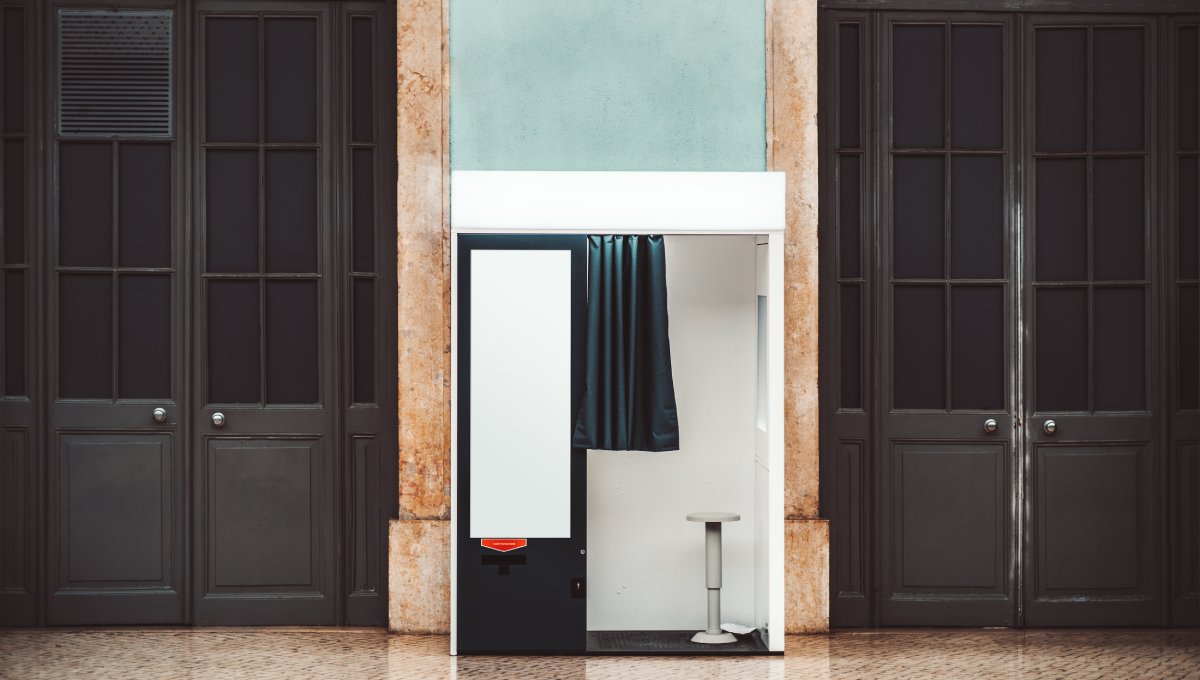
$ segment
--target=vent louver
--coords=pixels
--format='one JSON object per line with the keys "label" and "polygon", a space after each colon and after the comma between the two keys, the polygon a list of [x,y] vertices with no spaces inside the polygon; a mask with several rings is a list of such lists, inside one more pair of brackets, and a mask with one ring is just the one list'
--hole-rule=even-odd
{"label": "vent louver", "polygon": [[59,130],[62,135],[96,137],[166,137],[171,135],[172,12],[168,11],[115,11],[59,10]]}

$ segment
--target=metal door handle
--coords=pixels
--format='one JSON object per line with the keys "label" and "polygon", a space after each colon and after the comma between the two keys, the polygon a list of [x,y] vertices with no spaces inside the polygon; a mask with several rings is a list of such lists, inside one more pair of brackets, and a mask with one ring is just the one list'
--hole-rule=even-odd
{"label": "metal door handle", "polygon": [[167,419],[167,413],[165,409],[161,407],[156,407],[158,408],[153,409],[152,414],[154,421],[158,423],[164,423]]}
{"label": "metal door handle", "polygon": [[226,421],[226,418],[224,414],[220,412],[216,412],[212,414],[211,419],[213,425],[218,428],[223,427]]}
{"label": "metal door handle", "polygon": [[984,432],[989,434],[997,432],[998,425],[997,420],[990,418],[984,421],[983,428]]}
{"label": "metal door handle", "polygon": [[1055,421],[1051,419],[1045,421],[1043,428],[1044,432],[1049,435],[1052,435],[1056,432],[1057,426]]}

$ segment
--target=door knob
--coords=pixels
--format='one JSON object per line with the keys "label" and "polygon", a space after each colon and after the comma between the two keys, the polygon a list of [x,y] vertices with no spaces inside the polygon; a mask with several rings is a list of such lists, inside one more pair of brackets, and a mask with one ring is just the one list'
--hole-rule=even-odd
{"label": "door knob", "polygon": [[1054,420],[1050,419],[1044,422],[1043,429],[1046,434],[1051,435],[1055,433],[1057,428],[1056,422]]}
{"label": "door knob", "polygon": [[166,421],[167,417],[167,413],[165,409],[161,407],[156,407],[158,408],[153,409],[152,414],[154,421],[158,423],[162,423]]}
{"label": "door knob", "polygon": [[984,432],[989,434],[997,432],[998,425],[997,420],[990,418],[984,421],[983,428]]}
{"label": "door knob", "polygon": [[212,424],[216,427],[221,427],[226,423],[226,418],[223,413],[219,412],[214,412],[211,417]]}

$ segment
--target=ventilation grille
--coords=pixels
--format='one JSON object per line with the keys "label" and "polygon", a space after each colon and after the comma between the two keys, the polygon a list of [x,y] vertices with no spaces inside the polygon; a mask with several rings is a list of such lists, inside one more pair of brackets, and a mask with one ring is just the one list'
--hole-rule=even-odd
{"label": "ventilation grille", "polygon": [[61,135],[113,137],[166,137],[171,135],[172,12],[168,11],[107,11],[59,10],[60,53],[59,58],[59,131]]}

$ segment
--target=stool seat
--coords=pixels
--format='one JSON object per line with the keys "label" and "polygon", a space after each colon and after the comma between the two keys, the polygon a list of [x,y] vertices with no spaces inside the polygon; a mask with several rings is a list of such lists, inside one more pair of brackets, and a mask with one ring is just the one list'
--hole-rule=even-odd
{"label": "stool seat", "polygon": [[687,520],[694,522],[729,522],[740,521],[740,515],[735,513],[725,512],[696,512],[687,515]]}

